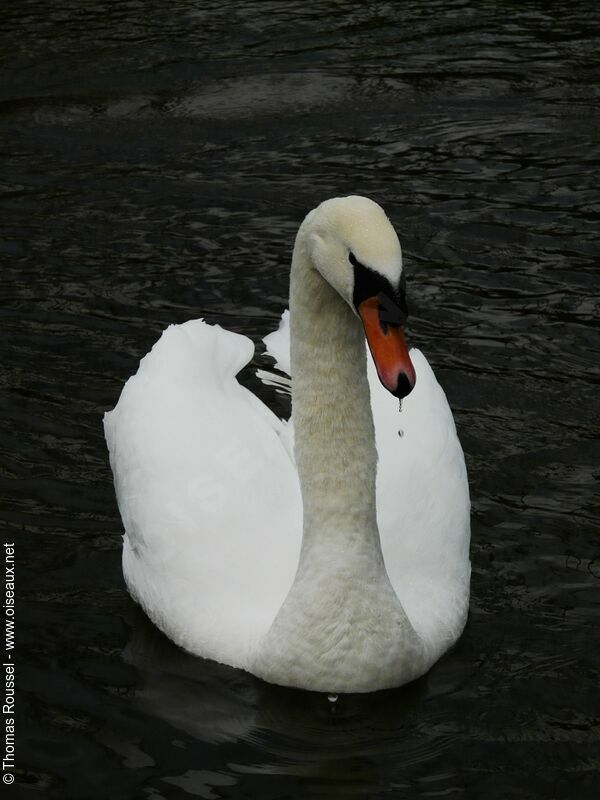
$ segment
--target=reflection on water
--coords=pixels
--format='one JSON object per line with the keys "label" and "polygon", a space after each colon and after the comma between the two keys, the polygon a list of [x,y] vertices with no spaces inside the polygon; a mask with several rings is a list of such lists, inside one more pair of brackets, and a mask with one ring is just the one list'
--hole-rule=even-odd
{"label": "reflection on water", "polygon": [[[8,389],[1,439],[7,535],[19,543],[19,760],[22,795],[58,798],[309,797],[596,797],[598,769],[598,650],[591,645],[598,617],[597,364],[598,101],[600,14],[593,3],[386,3],[314,2],[307,8],[284,2],[62,3],[57,6],[7,0],[0,11],[5,80],[0,89],[2,135],[3,386]],[[473,500],[473,593],[469,626],[456,648],[417,683],[393,692],[337,699],[269,686],[244,673],[192,658],[162,638],[128,600],[120,572],[120,527],[101,429],[101,414],[115,402],[123,382],[166,325],[200,315],[258,339],[274,327],[287,298],[289,257],[297,225],[305,212],[327,196],[352,192],[369,195],[383,203],[403,239],[412,304],[410,340],[426,352],[451,400],[468,462]],[[283,415],[286,403],[247,373],[242,379]]]}
{"label": "reflection on water", "polygon": [[[154,719],[164,721],[179,734],[175,747],[196,748],[199,741],[203,745],[197,764],[202,767],[223,768],[221,748],[226,742],[235,743],[236,772],[255,782],[262,774],[310,778],[313,789],[320,786],[325,796],[363,797],[365,790],[386,789],[388,777],[380,777],[381,761],[397,764],[427,759],[444,748],[443,739],[411,744],[400,753],[407,723],[418,704],[426,696],[425,681],[419,681],[402,690],[371,695],[341,696],[333,703],[326,695],[286,689],[267,684],[246,673],[209,662],[203,662],[200,673],[197,659],[176,648],[137,611],[134,636],[123,656],[145,675],[136,693],[136,707]],[[203,776],[171,775],[170,782],[196,789],[201,788]],[[111,730],[108,737],[116,751],[122,746],[117,732]],[[377,758],[377,764],[370,769],[369,758]],[[169,755],[163,755],[166,763],[172,763]],[[256,793],[260,796],[260,783],[256,783]]]}

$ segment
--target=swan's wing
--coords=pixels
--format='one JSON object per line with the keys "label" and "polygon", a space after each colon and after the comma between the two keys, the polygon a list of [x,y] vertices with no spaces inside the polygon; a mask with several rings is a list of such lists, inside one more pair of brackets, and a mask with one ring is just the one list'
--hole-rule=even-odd
{"label": "swan's wing", "polygon": [[[262,338],[266,348],[266,352],[275,362],[274,366],[277,371],[261,369],[256,371],[257,376],[267,385],[275,387],[281,395],[285,395],[291,398],[290,337],[289,310],[285,309],[282,315],[277,330]],[[291,459],[294,460],[294,429],[291,418],[286,422],[281,438]]]}
{"label": "swan's wing", "polygon": [[[378,453],[377,512],[383,552],[390,579],[414,627],[423,638],[443,650],[462,630],[468,607],[470,516],[469,490],[463,453],[447,399],[424,355],[416,348],[409,351],[418,377],[415,388],[403,401],[401,414],[396,399],[381,385],[370,353],[367,348],[368,374]],[[277,331],[264,338],[268,354],[274,358],[278,369],[290,374],[290,354],[289,312],[285,311]],[[292,440],[293,430],[291,422],[287,433]]]}
{"label": "swan's wing", "polygon": [[463,453],[447,399],[424,355],[414,347],[410,353],[417,377],[415,388],[403,401],[401,413],[396,399],[385,390],[378,379],[374,363],[369,355],[368,370],[378,454],[377,511],[384,558],[390,579],[415,629],[436,653],[436,658],[458,637],[464,625],[468,609],[470,566],[469,560],[470,516],[469,488]]}
{"label": "swan's wing", "polygon": [[301,533],[301,503],[297,474],[285,444],[286,424],[275,417],[263,403],[237,382],[235,375],[253,357],[253,343],[245,337],[197,320],[168,328],[125,385],[116,408],[105,416],[105,430],[120,511],[125,529],[123,563],[129,589],[157,625],[179,644],[198,654],[237,666],[245,666],[248,648],[268,628],[290,588],[298,561]]}
{"label": "swan's wing", "polygon": [[290,376],[291,375],[290,356],[290,323],[289,310],[285,309],[282,315],[277,330],[267,335],[263,340],[268,354],[274,359],[276,368]]}
{"label": "swan's wing", "polygon": [[277,330],[267,335],[263,340],[267,354],[273,358],[277,372],[270,370],[261,369],[256,371],[257,376],[267,385],[274,386],[283,394],[291,395],[290,343],[289,310],[286,309],[283,313]]}

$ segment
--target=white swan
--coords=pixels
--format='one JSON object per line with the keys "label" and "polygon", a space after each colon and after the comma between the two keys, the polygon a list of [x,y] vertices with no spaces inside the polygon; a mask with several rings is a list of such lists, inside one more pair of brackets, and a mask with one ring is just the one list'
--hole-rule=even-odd
{"label": "white swan", "polygon": [[[289,370],[290,337],[293,423],[281,421],[234,377],[253,355],[251,340],[198,320],[168,328],[126,384],[116,408],[105,416],[105,429],[125,533],[122,565],[128,588],[156,625],[178,644],[196,654],[247,670],[274,683],[321,691],[363,692],[397,686],[422,675],[459,636],[467,619],[469,588],[469,493],[463,455],[447,401],[422,353],[413,349],[408,355],[400,326],[405,314],[401,248],[395,232],[381,207],[366,198],[353,196],[328,200],[307,215],[298,232],[292,260],[289,317],[264,341],[283,369]],[[380,378],[370,355],[367,368],[365,332]],[[401,415],[396,397],[408,394]]]}

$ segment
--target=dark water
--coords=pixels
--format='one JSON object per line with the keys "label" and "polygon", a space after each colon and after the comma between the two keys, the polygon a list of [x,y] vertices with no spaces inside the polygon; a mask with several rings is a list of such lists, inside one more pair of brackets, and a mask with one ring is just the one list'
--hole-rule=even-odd
{"label": "dark water", "polygon": [[[429,2],[425,3],[277,2],[5,2],[0,10],[2,179],[2,480],[6,537],[17,542],[18,718],[16,797],[73,798],[482,798],[592,798],[600,788],[599,616],[600,538],[596,524],[598,454],[598,288],[600,12],[595,3]],[[101,428],[101,414],[115,403],[123,383],[166,325],[202,315],[258,339],[273,328],[286,301],[292,239],[301,217],[323,198],[342,193],[365,193],[383,204],[403,239],[413,307],[409,336],[431,359],[454,410],[473,485],[473,570],[471,618],[459,645],[416,684],[389,693],[342,697],[333,710],[325,696],[275,688],[243,673],[187,656],[157,634],[128,598],[120,571],[120,526]],[[257,392],[283,413],[281,402],[264,386]]]}

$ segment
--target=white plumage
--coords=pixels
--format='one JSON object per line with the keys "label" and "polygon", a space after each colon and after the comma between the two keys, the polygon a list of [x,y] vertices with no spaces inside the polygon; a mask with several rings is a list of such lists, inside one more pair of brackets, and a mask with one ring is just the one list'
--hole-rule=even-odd
{"label": "white plumage", "polygon": [[[359,382],[366,369],[356,336],[361,324],[350,310],[339,247],[356,250],[380,274],[392,273],[399,256],[379,206],[362,198],[337,198],[312,211],[299,230],[292,268],[292,315],[297,314],[296,335],[312,358],[322,362],[292,374],[293,418],[303,419],[303,445],[298,452],[304,482],[305,536],[300,481],[294,457],[293,422],[281,421],[234,377],[254,354],[250,339],[199,320],[168,328],[124,387],[116,408],[105,416],[105,430],[125,534],[122,565],[129,590],[156,625],[181,646],[198,655],[248,670],[274,682],[323,691],[367,691],[398,685],[423,674],[460,635],[467,617],[469,588],[469,494],[463,455],[447,400],[423,354],[410,351],[418,381],[398,412],[398,402],[380,383],[370,354],[366,359],[377,450],[376,521],[364,523],[369,477],[375,469],[368,456],[369,421],[360,416],[361,396],[368,414],[369,395]],[[323,347],[323,331],[315,331],[307,304],[313,277],[338,289],[320,297],[317,313],[339,318]],[[290,324],[286,311],[278,331],[264,339],[280,369],[290,372]],[[337,477],[320,497],[322,481],[310,482],[316,473]],[[308,423],[302,398],[310,390],[314,406]],[[329,381],[324,397],[316,378]],[[297,343],[296,365],[306,356]],[[336,392],[350,378],[353,389]]]}

